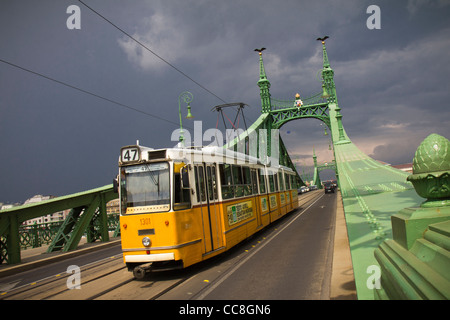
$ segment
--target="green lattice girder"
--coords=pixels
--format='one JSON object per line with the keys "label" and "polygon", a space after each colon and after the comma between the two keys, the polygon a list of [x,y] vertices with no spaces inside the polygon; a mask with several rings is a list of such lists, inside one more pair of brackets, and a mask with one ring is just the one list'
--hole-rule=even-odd
{"label": "green lattice girder", "polygon": [[[265,160],[264,158],[271,155],[270,148],[270,131],[272,128],[272,115],[269,113],[263,113],[247,130],[230,142],[224,145],[225,148],[245,153],[260,159]],[[298,187],[304,185],[304,183],[297,171],[293,162],[289,155],[288,151],[283,142],[281,136],[278,136],[279,140],[279,164],[293,169],[296,174]],[[249,137],[253,137],[254,141],[258,142],[254,146],[250,146],[249,150],[246,150],[245,145],[248,141]],[[260,129],[266,129],[267,136],[260,136],[261,132]],[[259,150],[260,146],[266,146],[266,149],[262,152]],[[263,140],[263,143],[258,143]]]}
{"label": "green lattice girder", "polygon": [[328,112],[328,103],[324,102],[326,103],[321,103],[309,105],[304,105],[299,108],[295,107],[283,109],[273,110],[269,113],[272,115],[273,119],[272,127],[275,129],[278,129],[285,124],[290,121],[298,119],[309,118],[313,118],[321,120],[323,122],[330,128],[330,120]]}
{"label": "green lattice girder", "polygon": [[[106,202],[117,198],[117,194],[113,192],[113,184],[82,192],[47,200],[37,203],[32,203],[0,211],[0,237],[7,240],[2,241],[2,257],[7,260],[9,264],[18,263],[21,261],[20,254],[20,244],[19,227],[24,221],[72,208],[84,209],[82,215],[80,211],[78,215],[74,217],[75,221],[69,229],[68,227],[69,223],[63,224],[59,232],[65,235],[59,237],[58,243],[60,248],[64,248],[64,251],[72,250],[76,248],[83,233],[90,227],[97,211],[100,222],[100,226],[102,237],[102,241],[108,241],[106,207]],[[61,246],[61,237],[64,239]],[[93,240],[93,238],[87,240]]]}

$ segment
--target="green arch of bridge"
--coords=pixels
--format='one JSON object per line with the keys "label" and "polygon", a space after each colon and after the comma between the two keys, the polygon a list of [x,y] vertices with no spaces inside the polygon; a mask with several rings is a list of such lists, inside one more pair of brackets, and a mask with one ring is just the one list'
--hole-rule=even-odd
{"label": "green arch of bridge", "polygon": [[[315,118],[326,124],[330,130],[336,169],[336,176],[342,199],[347,227],[358,299],[374,299],[374,291],[367,287],[367,267],[379,265],[374,256],[374,251],[382,241],[392,237],[392,227],[390,221],[391,216],[406,207],[416,206],[423,201],[417,194],[411,184],[406,179],[408,174],[376,161],[365,154],[353,144],[346,133],[342,124],[342,117],[338,103],[334,78],[334,72],[330,65],[324,41],[322,41],[323,63],[321,72],[322,92],[309,99],[304,99],[303,103],[299,108],[296,100],[283,101],[272,98],[270,92],[270,83],[266,75],[261,51],[259,55],[260,77],[257,83],[260,89],[261,105],[261,115],[251,128],[254,132],[265,128],[267,134],[264,138],[261,134],[257,137],[265,141],[265,150],[261,150],[262,146],[257,151],[257,155],[265,154],[270,157],[273,153],[271,141],[274,135],[268,133],[274,130],[279,130],[285,123],[298,119]],[[292,163],[288,153],[280,151],[280,163]],[[320,169],[316,167],[317,179]],[[246,140],[243,134],[240,140]],[[292,164],[291,168],[296,169]]]}
{"label": "green arch of bridge", "polygon": [[[234,140],[224,147],[232,149],[263,159],[267,157],[272,158],[278,158],[280,164],[290,167],[297,173],[297,179],[300,183],[300,185],[304,185],[287,150],[282,139],[279,135],[279,129],[288,122],[299,119],[304,119],[313,118],[323,122],[329,128],[333,145],[340,144],[350,143],[348,138],[342,125],[340,110],[337,104],[337,100],[334,79],[334,72],[331,68],[328,59],[325,44],[326,43],[322,42],[323,57],[323,69],[321,70],[322,84],[322,92],[307,98],[302,99],[298,96],[292,100],[280,100],[272,98],[270,92],[270,81],[268,80],[263,61],[262,52],[259,52],[259,62],[260,76],[257,83],[260,89],[261,105],[261,115],[253,124],[249,129],[244,132]],[[245,147],[250,143],[247,141],[257,141],[257,146],[253,146]],[[278,142],[274,144],[274,139]]]}

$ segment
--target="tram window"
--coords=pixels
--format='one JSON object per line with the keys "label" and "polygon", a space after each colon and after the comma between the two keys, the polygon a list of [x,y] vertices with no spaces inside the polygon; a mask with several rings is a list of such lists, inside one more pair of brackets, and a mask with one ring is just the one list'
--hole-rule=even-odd
{"label": "tram window", "polygon": [[234,165],[233,168],[233,177],[234,183],[235,185],[239,185],[243,184],[243,180],[241,167],[239,166]]}
{"label": "tram window", "polygon": [[225,199],[229,199],[234,197],[234,191],[232,175],[232,166],[229,164],[220,164],[219,167],[219,171],[221,183],[222,198]]}
{"label": "tram window", "polygon": [[169,167],[168,163],[164,162],[160,163],[155,163],[125,167],[121,172],[121,179],[120,184],[121,188],[122,214],[127,214],[127,208],[142,206],[152,206],[157,205],[162,207],[161,211],[168,211],[170,208],[170,190]]}
{"label": "tram window", "polygon": [[261,194],[266,193],[266,181],[264,171],[263,169],[259,169],[259,190]]}
{"label": "tram window", "polygon": [[189,181],[189,177],[188,170],[187,166],[183,166],[181,170],[181,187],[188,188],[190,187]]}
{"label": "tram window", "polygon": [[271,173],[270,172],[268,176],[269,186],[269,191],[271,192],[275,192],[276,188],[275,190],[275,174]]}
{"label": "tram window", "polygon": [[251,179],[250,168],[248,167],[242,167],[243,175],[243,181],[244,187],[243,185],[244,190],[244,194],[245,196],[253,194],[252,193],[252,184]]}
{"label": "tram window", "polygon": [[283,174],[282,172],[278,172],[279,189],[281,191],[285,190],[285,185],[283,179]]}
{"label": "tram window", "polygon": [[252,169],[251,172],[252,184],[252,188],[253,194],[258,194],[257,179],[257,173],[256,169]]}
{"label": "tram window", "polygon": [[211,167],[207,165],[206,170],[207,184],[209,200],[213,200],[213,192],[212,188],[211,173]]}
{"label": "tram window", "polygon": [[194,174],[196,182],[195,184],[196,186],[196,192],[197,202],[200,202],[200,195],[199,195],[200,193],[198,179],[198,171],[197,166],[194,166]]}
{"label": "tram window", "polygon": [[240,197],[244,195],[244,188],[243,181],[242,170],[241,166],[232,165],[233,175],[233,177],[235,189],[235,197]]}
{"label": "tram window", "polygon": [[284,177],[286,186],[285,190],[289,190],[291,189],[290,180],[291,175],[290,175],[286,173],[285,173]]}
{"label": "tram window", "polygon": [[[184,187],[186,188],[182,188],[181,183],[181,177],[180,173],[175,173],[174,176],[174,210],[180,210],[187,209],[191,207],[190,194],[190,188]],[[189,179],[188,178],[187,174],[183,179],[183,184],[189,183],[187,179]]]}
{"label": "tram window", "polygon": [[209,200],[212,200],[217,199],[217,194],[216,179],[215,166],[206,166],[207,181]]}
{"label": "tram window", "polygon": [[215,164],[214,166],[211,166],[211,169],[212,187],[214,195],[214,199],[216,200],[218,199],[217,184],[216,168]]}
{"label": "tram window", "polygon": [[200,193],[197,192],[197,197],[198,202],[200,202],[199,198],[201,198],[202,203],[203,202],[206,201],[205,181],[203,167],[200,167],[199,165],[198,170],[197,189],[197,191],[200,189]]}

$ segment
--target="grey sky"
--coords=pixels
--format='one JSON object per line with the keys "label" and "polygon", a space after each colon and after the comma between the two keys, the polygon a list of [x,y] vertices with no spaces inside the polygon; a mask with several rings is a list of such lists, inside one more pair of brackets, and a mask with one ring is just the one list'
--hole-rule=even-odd
{"label": "grey sky", "polygon": [[[321,45],[315,38],[328,34],[327,49],[331,65],[334,70],[339,103],[346,132],[359,148],[377,159],[396,164],[411,161],[417,146],[429,134],[434,132],[450,138],[449,84],[450,62],[450,0],[387,1],[335,0],[303,1],[299,0],[261,1],[174,0],[154,1],[84,0],[87,4],[148,46],[152,50],[227,102],[241,101],[250,105],[245,110],[246,118],[253,122],[260,114],[258,55],[252,49],[265,46],[264,60],[273,98],[292,99],[297,91],[303,96],[313,95],[322,89],[316,75],[321,66]],[[0,62],[0,134],[2,177],[0,202],[23,201],[35,194],[64,195],[109,184],[116,173],[120,147],[140,141],[142,145],[157,148],[175,146],[170,138],[178,120],[178,95],[185,90],[193,92],[192,112],[196,120],[202,120],[204,130],[216,127],[217,115],[209,110],[222,102],[133,42],[76,0],[43,1],[3,0],[0,4],[0,59],[4,60],[113,100],[172,121],[167,122],[127,109],[58,84]],[[328,137],[323,135],[323,128],[316,119],[289,122],[281,131],[288,148],[300,164],[311,165],[312,147],[316,150],[320,162],[330,161],[333,155],[328,149]],[[367,6],[377,4],[381,10],[381,30],[369,30],[366,26]],[[66,8],[73,3],[81,8],[81,30],[68,30]],[[193,128],[192,121],[184,120],[182,125]]]}

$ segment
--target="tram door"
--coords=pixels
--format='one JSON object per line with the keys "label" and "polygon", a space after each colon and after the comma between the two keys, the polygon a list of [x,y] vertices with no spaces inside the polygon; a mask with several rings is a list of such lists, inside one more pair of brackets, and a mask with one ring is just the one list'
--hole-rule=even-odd
{"label": "tram door", "polygon": [[194,166],[197,176],[197,185],[200,201],[202,205],[201,210],[202,218],[205,253],[215,250],[223,246],[222,227],[218,202],[216,166],[212,164],[204,164]]}

